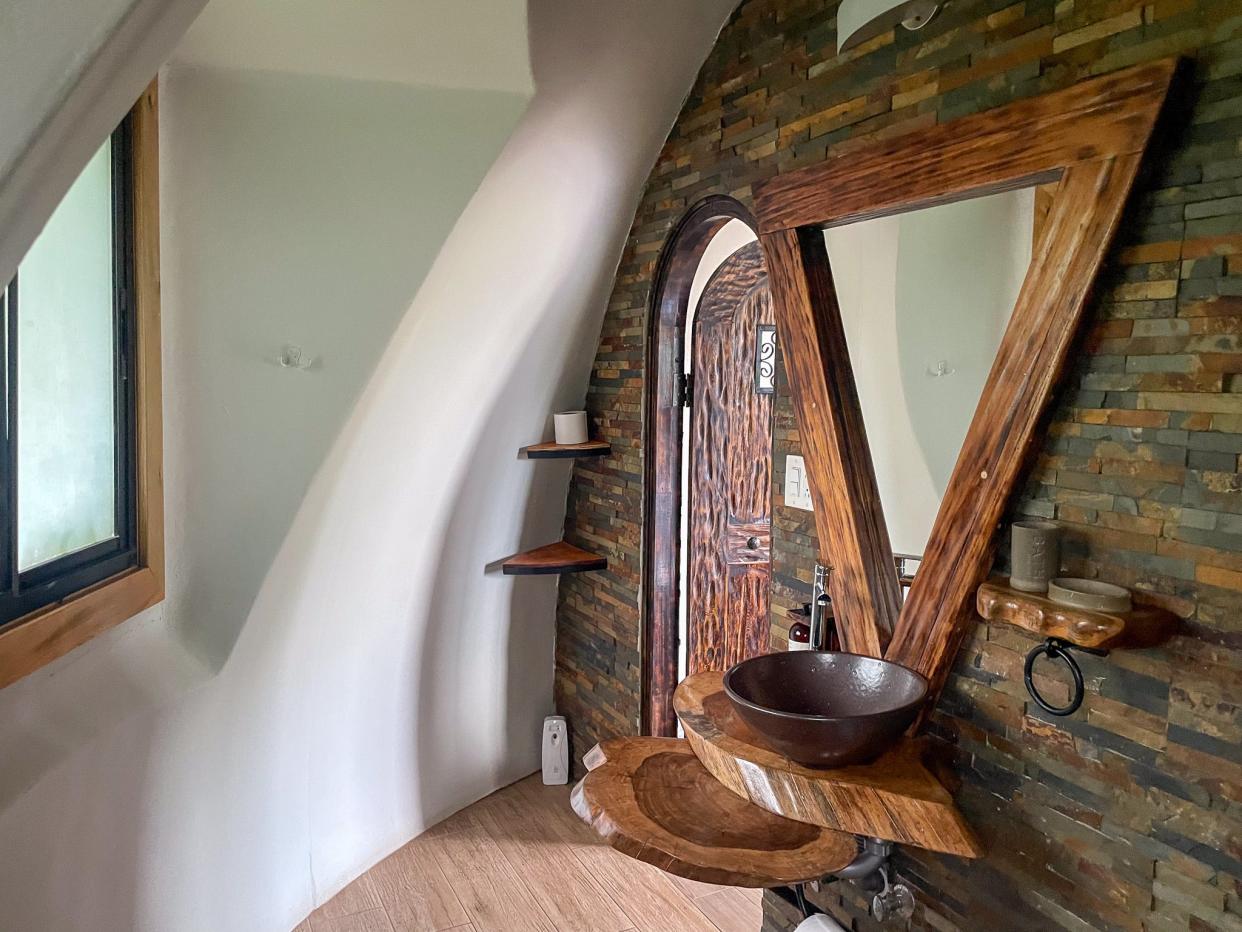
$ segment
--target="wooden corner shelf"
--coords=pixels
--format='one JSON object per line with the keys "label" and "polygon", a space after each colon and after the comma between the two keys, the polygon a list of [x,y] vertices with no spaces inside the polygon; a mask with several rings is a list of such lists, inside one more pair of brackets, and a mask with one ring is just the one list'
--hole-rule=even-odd
{"label": "wooden corner shelf", "polygon": [[833,769],[808,768],[794,762],[766,746],[759,735],[737,715],[723,688],[722,672],[702,672],[685,679],[674,693],[674,706],[690,747],[713,778],[736,795],[781,816],[831,829],[878,838],[969,858],[979,858],[984,850],[954,804],[950,793],[923,763],[924,744],[907,738],[873,763]]}
{"label": "wooden corner shelf", "polygon": [[816,880],[841,869],[853,860],[857,850],[854,836],[778,816],[737,796],[708,773],[684,739],[638,737],[610,739],[596,746],[583,760],[591,771],[575,786],[570,800],[574,811],[615,849],[675,875],[707,883],[749,887],[770,887]]}
{"label": "wooden corner shelf", "polygon": [[1040,594],[1021,591],[1013,588],[1001,579],[992,579],[980,586],[976,598],[976,607],[980,616],[988,621],[1000,621],[1020,627],[1043,637],[1055,637],[1082,647],[1103,650],[1150,647],[1162,643],[1172,636],[1180,620],[1173,612],[1156,606],[1136,604],[1131,611],[1123,613],[1096,611],[1058,604]]}
{"label": "wooden corner shelf", "polygon": [[541,443],[521,448],[519,453],[529,459],[557,459],[595,457],[607,455],[611,452],[611,444],[605,441],[594,440],[579,444],[558,444],[554,442]]}
{"label": "wooden corner shelf", "polygon": [[502,570],[505,575],[550,575],[593,571],[606,569],[608,565],[607,558],[594,554],[563,541],[550,544],[517,554],[503,561]]}

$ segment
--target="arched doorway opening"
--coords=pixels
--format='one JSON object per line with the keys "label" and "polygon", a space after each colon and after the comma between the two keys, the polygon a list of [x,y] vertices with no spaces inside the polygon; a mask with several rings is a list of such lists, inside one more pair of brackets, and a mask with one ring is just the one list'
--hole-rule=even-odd
{"label": "arched doorway opening", "polygon": [[[746,207],[732,197],[712,196],[692,206],[667,238],[657,266],[648,321],[644,415],[645,448],[643,547],[642,732],[653,735],[671,735],[677,733],[671,695],[688,662],[679,644],[694,641],[685,630],[689,593],[702,602],[705,587],[690,585],[686,542],[697,538],[698,574],[717,571],[703,566],[703,553],[724,551],[726,535],[754,542],[745,514],[739,519],[700,497],[692,506],[698,519],[689,518],[691,506],[683,491],[703,479],[702,469],[692,478],[689,445],[704,449],[704,420],[691,438],[685,404],[687,396],[718,410],[728,393],[692,383],[687,377],[696,344],[701,350],[707,340],[728,341],[732,314],[722,315],[722,302],[741,305],[760,277],[766,302],[766,271],[755,240],[756,224]],[[707,316],[717,332],[707,336],[694,324],[696,307],[710,305]],[[766,627],[767,578],[762,579],[762,620]],[[739,317],[738,326],[752,327],[756,308],[748,306],[746,323]],[[715,511],[717,527],[704,529],[703,515]],[[704,535],[718,535],[721,547],[703,543]],[[763,478],[770,489],[770,436],[768,444],[769,471]],[[756,614],[754,595],[750,596],[750,613]],[[703,663],[701,655],[690,664]]]}

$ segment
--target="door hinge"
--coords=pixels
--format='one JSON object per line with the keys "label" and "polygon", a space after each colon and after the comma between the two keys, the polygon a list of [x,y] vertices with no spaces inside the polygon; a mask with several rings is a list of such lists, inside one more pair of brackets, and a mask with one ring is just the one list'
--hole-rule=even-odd
{"label": "door hinge", "polygon": [[678,392],[678,396],[677,403],[679,407],[691,407],[693,399],[694,378],[692,372],[679,375],[677,384]]}

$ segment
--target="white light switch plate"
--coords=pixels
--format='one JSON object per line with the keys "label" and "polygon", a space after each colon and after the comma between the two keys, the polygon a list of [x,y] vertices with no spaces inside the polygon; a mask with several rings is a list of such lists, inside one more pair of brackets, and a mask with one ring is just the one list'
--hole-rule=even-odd
{"label": "white light switch plate", "polygon": [[803,457],[799,455],[787,455],[785,462],[784,499],[786,506],[811,511],[813,510],[812,500]]}

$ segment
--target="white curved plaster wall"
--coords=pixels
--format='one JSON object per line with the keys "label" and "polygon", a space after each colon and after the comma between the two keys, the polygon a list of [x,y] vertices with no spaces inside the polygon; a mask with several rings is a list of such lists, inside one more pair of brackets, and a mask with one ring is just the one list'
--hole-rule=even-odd
{"label": "white curved plaster wall", "polygon": [[212,0],[177,49],[176,59],[180,64],[248,71],[276,72],[465,89],[511,91],[529,80],[529,59],[525,36],[525,4],[502,0],[359,0],[344,6],[337,0]]}
{"label": "white curved plaster wall", "polygon": [[[307,488],[442,245],[528,103],[527,95],[280,74],[177,67],[165,78],[163,92],[166,364],[170,385],[167,418],[183,448],[169,468],[168,511],[184,542],[170,590],[169,615],[197,656],[217,668],[229,654]],[[310,362],[308,369],[282,368],[278,361],[285,345],[296,345]]]}
{"label": "white curved plaster wall", "polygon": [[[344,614],[326,631],[251,605],[309,484],[441,246],[528,102],[526,95],[195,69],[166,73],[162,84],[166,450],[169,597],[165,605],[0,694],[0,729],[7,750],[0,767],[0,834],[22,852],[12,876],[0,880],[0,929],[289,928],[312,904],[310,767],[347,758],[329,746],[312,758],[307,691],[348,692],[349,684],[306,652],[349,637],[359,626]],[[333,847],[349,873],[421,826],[398,811],[358,827],[362,848]],[[273,361],[283,342],[301,343],[319,361],[307,372],[283,370]],[[369,784],[365,776],[342,791],[404,801],[411,794]],[[249,619],[252,633],[234,662],[212,680]],[[331,821],[346,808],[329,799],[321,817]],[[384,721],[385,709],[363,707],[358,714]],[[350,878],[328,874],[329,888]]]}
{"label": "white curved plaster wall", "polygon": [[[518,461],[515,450],[546,430],[547,411],[581,403],[607,294],[643,179],[732,0],[583,4],[570,0],[535,0],[529,14],[537,93],[513,135],[457,223],[312,482],[219,674],[189,662],[174,626],[156,612],[129,623],[0,694],[0,730],[8,759],[0,767],[0,847],[14,853],[0,877],[0,927],[8,929],[284,930],[384,854],[448,813],[536,768],[539,720],[551,707],[554,581],[509,579],[483,570],[490,560],[561,534],[567,474],[565,466]],[[191,497],[228,506],[236,489],[201,483],[206,458],[238,441],[229,418],[180,421],[177,415],[212,405],[212,379],[231,379],[255,362],[251,343],[223,368],[189,364],[203,332],[195,316],[221,312],[184,299],[198,293],[185,264],[186,224],[201,218],[174,210],[166,247],[172,258],[166,372],[171,611],[174,616],[209,547],[230,547],[187,521]],[[288,411],[277,389],[246,395],[248,430]],[[310,442],[294,466],[310,475],[316,450]],[[196,423],[225,435],[189,437]],[[178,133],[175,89],[168,131]]]}

